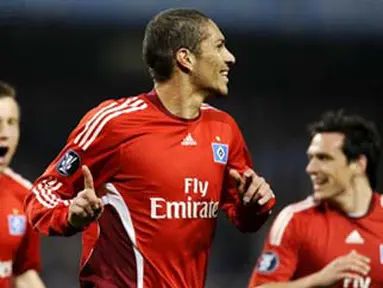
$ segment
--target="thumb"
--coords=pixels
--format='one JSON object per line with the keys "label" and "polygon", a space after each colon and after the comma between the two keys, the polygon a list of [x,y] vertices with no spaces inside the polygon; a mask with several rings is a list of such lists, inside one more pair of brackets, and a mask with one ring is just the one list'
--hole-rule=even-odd
{"label": "thumb", "polygon": [[82,169],[84,180],[84,189],[89,189],[94,190],[94,184],[93,177],[89,169],[85,164],[84,166],[83,164]]}

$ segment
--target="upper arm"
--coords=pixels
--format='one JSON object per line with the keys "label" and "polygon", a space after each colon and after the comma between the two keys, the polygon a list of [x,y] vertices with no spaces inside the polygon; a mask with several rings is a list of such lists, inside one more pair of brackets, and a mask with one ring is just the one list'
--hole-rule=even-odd
{"label": "upper arm", "polygon": [[229,174],[230,169],[236,169],[240,173],[242,173],[249,168],[252,168],[253,166],[250,153],[245,142],[241,131],[238,126],[232,118],[230,118],[231,122],[230,126],[231,134],[231,142],[229,146],[229,154],[227,163],[225,171],[221,203],[221,208],[226,211],[232,204],[236,205],[241,204],[241,200],[238,194],[236,184],[233,180]]}
{"label": "upper arm", "polygon": [[265,283],[287,281],[293,277],[297,266],[300,245],[299,232],[297,228],[297,223],[298,219],[295,217],[291,206],[287,206],[277,217],[272,226],[262,252],[257,262],[250,280],[250,287],[263,284]]}

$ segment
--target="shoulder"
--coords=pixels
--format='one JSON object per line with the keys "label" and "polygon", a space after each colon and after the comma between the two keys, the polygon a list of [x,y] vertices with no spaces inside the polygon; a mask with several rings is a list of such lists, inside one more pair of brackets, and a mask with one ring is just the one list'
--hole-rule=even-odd
{"label": "shoulder", "polygon": [[296,225],[305,220],[312,215],[316,213],[318,203],[314,201],[313,197],[309,195],[305,200],[293,203],[287,206],[278,214],[273,223],[269,235],[269,240],[271,244],[277,246],[281,244],[283,236],[288,229],[294,229],[292,226]]}
{"label": "shoulder", "polygon": [[16,193],[16,197],[17,196],[23,200],[25,195],[26,196],[29,192],[29,191],[32,187],[32,183],[28,180],[19,174],[14,171],[10,168],[6,168],[4,171],[4,176],[6,176],[9,181],[8,180],[9,185],[12,185],[12,190]]}
{"label": "shoulder", "polygon": [[87,112],[81,121],[81,123],[88,123],[107,122],[114,119],[118,119],[122,115],[128,114],[133,115],[137,112],[146,109],[148,106],[147,100],[144,96],[144,94],[136,96],[132,96],[116,99],[112,99],[101,102],[101,103]]}
{"label": "shoulder", "polygon": [[126,132],[127,124],[136,122],[138,115],[148,107],[147,99],[145,99],[144,94],[136,96],[122,98],[114,100],[108,100],[101,103],[96,107],[90,110],[81,120],[77,127],[73,131],[70,136],[74,143],[84,150],[88,148],[91,143],[98,139],[104,138],[103,136],[108,135],[107,139],[118,138],[121,133],[121,129],[125,129],[124,132]]}

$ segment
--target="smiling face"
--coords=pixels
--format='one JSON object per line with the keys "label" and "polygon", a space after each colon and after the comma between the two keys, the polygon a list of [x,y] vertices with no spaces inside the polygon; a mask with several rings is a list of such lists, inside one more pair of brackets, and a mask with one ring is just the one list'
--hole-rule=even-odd
{"label": "smiling face", "polygon": [[209,20],[205,25],[204,29],[207,36],[200,44],[200,52],[198,56],[197,54],[191,71],[192,83],[200,89],[209,91],[216,95],[220,95],[224,96],[228,94],[229,71],[231,65],[235,63],[235,58],[231,52],[225,47],[225,39],[222,33],[218,27],[213,21]]}
{"label": "smiling face", "polygon": [[0,173],[2,173],[6,167],[10,164],[16,150],[19,140],[19,116],[20,118],[18,104],[14,98],[5,96],[6,97],[0,97]]}
{"label": "smiling face", "polygon": [[341,194],[348,189],[352,184],[352,179],[356,176],[356,172],[353,167],[354,163],[348,161],[342,149],[344,139],[344,135],[340,133],[317,133],[313,137],[307,152],[309,160],[306,170],[312,182],[314,193],[314,195],[321,199],[331,199]]}

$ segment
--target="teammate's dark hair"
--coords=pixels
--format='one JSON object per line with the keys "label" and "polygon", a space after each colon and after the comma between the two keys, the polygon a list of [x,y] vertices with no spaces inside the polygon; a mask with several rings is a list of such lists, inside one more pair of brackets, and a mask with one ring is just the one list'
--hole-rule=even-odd
{"label": "teammate's dark hair", "polygon": [[377,182],[377,173],[381,152],[381,140],[375,124],[356,114],[347,114],[342,110],[337,111],[330,111],[323,114],[320,120],[310,125],[309,128],[312,138],[316,133],[331,132],[342,133],[345,137],[342,149],[348,161],[351,162],[356,160],[363,154],[367,159],[367,164],[366,173],[372,188],[376,190]]}

